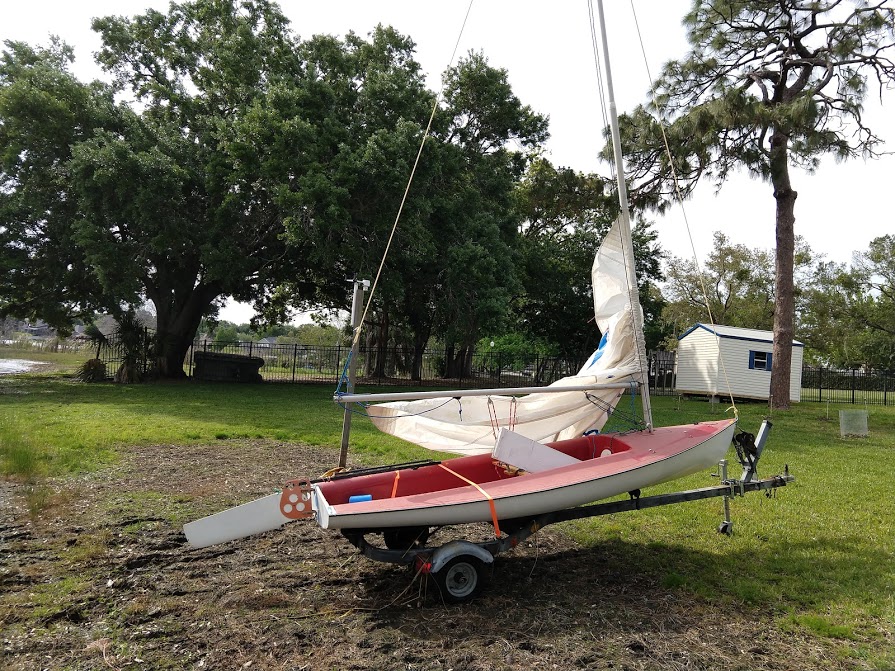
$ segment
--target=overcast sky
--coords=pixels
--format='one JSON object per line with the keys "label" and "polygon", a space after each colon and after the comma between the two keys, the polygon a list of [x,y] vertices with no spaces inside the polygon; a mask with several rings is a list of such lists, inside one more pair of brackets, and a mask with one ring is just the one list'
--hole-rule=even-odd
{"label": "overcast sky", "polygon": [[[585,172],[609,170],[595,158],[601,146],[602,112],[600,108],[586,1],[476,0],[461,37],[458,54],[481,49],[492,65],[507,69],[515,93],[538,112],[549,115],[551,135],[548,157],[556,164]],[[827,158],[814,176],[795,170],[791,178],[799,196],[796,205],[796,233],[804,237],[813,249],[840,263],[850,260],[853,251],[865,250],[873,238],[895,231],[895,209],[892,192],[895,187],[895,156],[865,162],[860,159],[839,165]],[[377,23],[390,24],[417,42],[417,58],[429,77],[429,88],[438,89],[440,74],[448,65],[468,7],[467,1],[329,0],[325,2],[280,2],[296,33],[304,38],[317,33],[343,35],[350,30],[365,36]],[[634,0],[643,46],[642,50],[629,1],[609,0],[606,8],[615,92],[619,111],[627,111],[644,101],[650,78],[646,66],[655,77],[664,61],[684,55],[686,44],[680,21],[691,0]],[[169,3],[149,0],[31,0],[19,3],[4,2],[0,38],[45,44],[54,33],[76,48],[75,72],[84,80],[105,76],[91,61],[100,41],[90,29],[90,18],[109,14],[134,15],[152,6],[165,12]],[[740,174],[727,182],[716,196],[714,187],[706,184],[684,206],[700,261],[709,252],[713,230],[722,230],[734,241],[752,248],[773,249],[775,203],[770,186]],[[668,214],[655,220],[661,246],[673,254],[690,258],[692,254],[679,205]],[[887,141],[886,151],[895,147],[895,90],[879,105],[873,102],[864,116],[872,128]],[[246,312],[227,311],[225,318],[241,322]]]}

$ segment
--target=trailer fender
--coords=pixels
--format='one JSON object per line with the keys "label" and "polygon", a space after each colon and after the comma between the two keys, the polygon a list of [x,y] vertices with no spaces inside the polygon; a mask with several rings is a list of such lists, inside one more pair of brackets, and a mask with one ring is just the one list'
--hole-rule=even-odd
{"label": "trailer fender", "polygon": [[432,556],[430,573],[436,573],[447,563],[454,558],[460,556],[469,555],[478,559],[487,564],[492,564],[494,560],[494,556],[485,549],[471,542],[462,540],[455,540],[449,542],[435,550]]}

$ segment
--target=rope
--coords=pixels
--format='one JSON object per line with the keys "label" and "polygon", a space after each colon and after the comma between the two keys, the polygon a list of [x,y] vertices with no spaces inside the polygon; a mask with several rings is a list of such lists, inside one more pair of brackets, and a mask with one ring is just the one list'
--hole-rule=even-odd
{"label": "rope", "polygon": [[508,425],[508,429],[511,431],[514,431],[517,419],[517,399],[514,395],[511,400],[510,405]]}
{"label": "rope", "polygon": [[[409,417],[421,416],[439,409],[443,407],[455,399],[456,398],[450,398],[440,405],[414,413],[407,413],[395,416],[393,419],[397,419]],[[343,409],[348,410],[348,405],[337,399],[337,404],[341,406]],[[365,416],[369,416],[368,413],[351,410],[354,414]],[[366,408],[370,404],[358,403],[356,404]],[[337,392],[336,396],[342,396],[343,394]],[[462,419],[462,411],[460,414]]]}
{"label": "rope", "polygon": [[344,365],[342,373],[339,380],[335,394],[336,396],[340,396],[344,393],[341,391],[343,384],[348,384],[348,372],[351,360],[353,356],[354,350],[350,349]]}
{"label": "rope", "polygon": [[[448,399],[440,405],[413,413],[407,413],[394,416],[393,419],[398,419],[410,417],[421,416],[439,409],[443,407],[452,401],[457,400],[459,405],[459,398],[454,397]],[[352,409],[349,405],[341,401],[339,398],[345,394],[343,392],[337,391],[335,395],[338,399],[336,402],[342,409],[357,415],[365,417],[370,417],[369,413]],[[357,402],[356,405],[367,408],[370,404]],[[458,409],[458,413],[462,422],[462,404]]]}
{"label": "rope", "polygon": [[501,534],[498,521],[495,504],[493,499],[480,485],[458,473],[454,471],[442,463],[440,463],[439,466],[455,476],[476,488],[488,501],[492,518],[492,523],[495,530],[496,537],[499,538]]}
{"label": "rope", "polygon": [[493,435],[496,440],[499,428],[499,421],[496,408],[490,395],[487,400],[487,406]]}
{"label": "rope", "polygon": [[[589,22],[594,60],[598,89],[597,93],[599,98],[603,124],[604,129],[609,125],[608,117],[606,112],[607,106],[605,102],[605,97],[602,73],[602,69],[600,61],[595,22],[592,2],[588,1]],[[610,168],[612,178],[615,179],[615,165],[613,161]]]}
{"label": "rope", "polygon": [[631,414],[623,411],[600,398],[592,395],[588,392],[585,392],[585,397],[591,404],[604,411],[607,417],[613,417],[626,424],[633,429],[641,430],[645,428],[645,423],[638,418],[636,410],[636,404],[634,398],[636,395],[636,384],[632,382],[631,398],[632,396],[632,409]]}
{"label": "rope", "polygon": [[[361,317],[360,324],[356,327],[352,343],[352,347],[358,343],[363,325],[372,302],[380,277],[409,193],[426,141],[429,137],[433,121],[443,94],[439,93],[436,97],[428,122],[405,189],[378,269],[370,291],[368,299]],[[470,13],[472,8],[473,0],[470,0],[458,37],[446,69],[450,68],[454,61]]]}
{"label": "rope", "polygon": [[[665,125],[660,114],[658,120],[674,186],[675,195],[682,214],[705,305],[710,324],[712,325],[718,349],[721,366],[734,414],[738,417],[738,412],[732,390],[716,326],[709,301],[704,277],[691,230],[677,173],[674,166],[673,158],[665,129]],[[648,78],[652,84],[653,79],[649,66],[644,43],[640,29],[636,11],[634,7],[634,0],[631,0],[631,8]],[[659,111],[652,85],[650,87],[651,101],[655,109]]]}

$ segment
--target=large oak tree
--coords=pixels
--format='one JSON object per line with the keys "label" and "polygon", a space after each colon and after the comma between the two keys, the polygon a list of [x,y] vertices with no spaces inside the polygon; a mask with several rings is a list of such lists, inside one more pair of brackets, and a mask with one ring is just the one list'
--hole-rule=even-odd
{"label": "large oak tree", "polygon": [[[379,262],[434,100],[413,57],[414,42],[389,28],[378,27],[369,38],[316,36],[303,42],[292,34],[278,6],[267,0],[196,0],[131,18],[110,17],[93,20],[103,42],[97,59],[115,79],[113,85],[80,82],[70,73],[71,50],[59,44],[43,50],[8,42],[0,68],[0,264],[0,314],[42,318],[61,329],[95,310],[123,314],[148,301],[155,307],[159,341],[158,372],[173,377],[183,375],[182,362],[201,319],[228,297],[251,302],[270,320],[281,320],[293,306],[311,303],[341,309],[348,298],[346,277],[373,274]],[[514,180],[524,168],[524,153],[506,148],[511,141],[530,148],[546,138],[546,121],[513,96],[505,72],[489,67],[482,56],[472,54],[446,74],[446,91],[374,310],[385,332],[390,321],[407,323],[421,345],[436,326],[462,346],[474,341],[476,329],[503,316],[513,276],[509,250],[516,224],[509,205]]]}
{"label": "large oak tree", "polygon": [[[159,342],[158,367],[162,376],[183,376],[183,359],[202,317],[217,300],[230,295],[243,300],[260,293],[288,269],[302,271],[282,239],[282,219],[289,211],[277,192],[265,188],[256,164],[246,158],[238,133],[256,105],[279,87],[290,84],[300,65],[284,17],[276,6],[262,0],[241,3],[204,0],[194,3],[172,4],[168,15],[152,10],[134,18],[109,17],[92,22],[104,42],[97,59],[116,78],[113,86],[79,83],[69,71],[71,52],[64,48],[44,51],[8,44],[0,79],[3,160],[2,223],[4,234],[1,256],[11,259],[16,271],[0,289],[0,308],[3,312],[46,319],[60,329],[95,309],[121,315],[147,300],[154,305]],[[273,148],[259,143],[254,149],[263,154]]]}

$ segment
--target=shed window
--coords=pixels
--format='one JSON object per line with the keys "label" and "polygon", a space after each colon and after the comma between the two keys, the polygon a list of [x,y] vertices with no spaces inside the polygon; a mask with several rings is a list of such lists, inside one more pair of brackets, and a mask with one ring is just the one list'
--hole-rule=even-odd
{"label": "shed window", "polygon": [[771,371],[772,367],[772,353],[761,351],[749,351],[749,369],[768,371]]}

